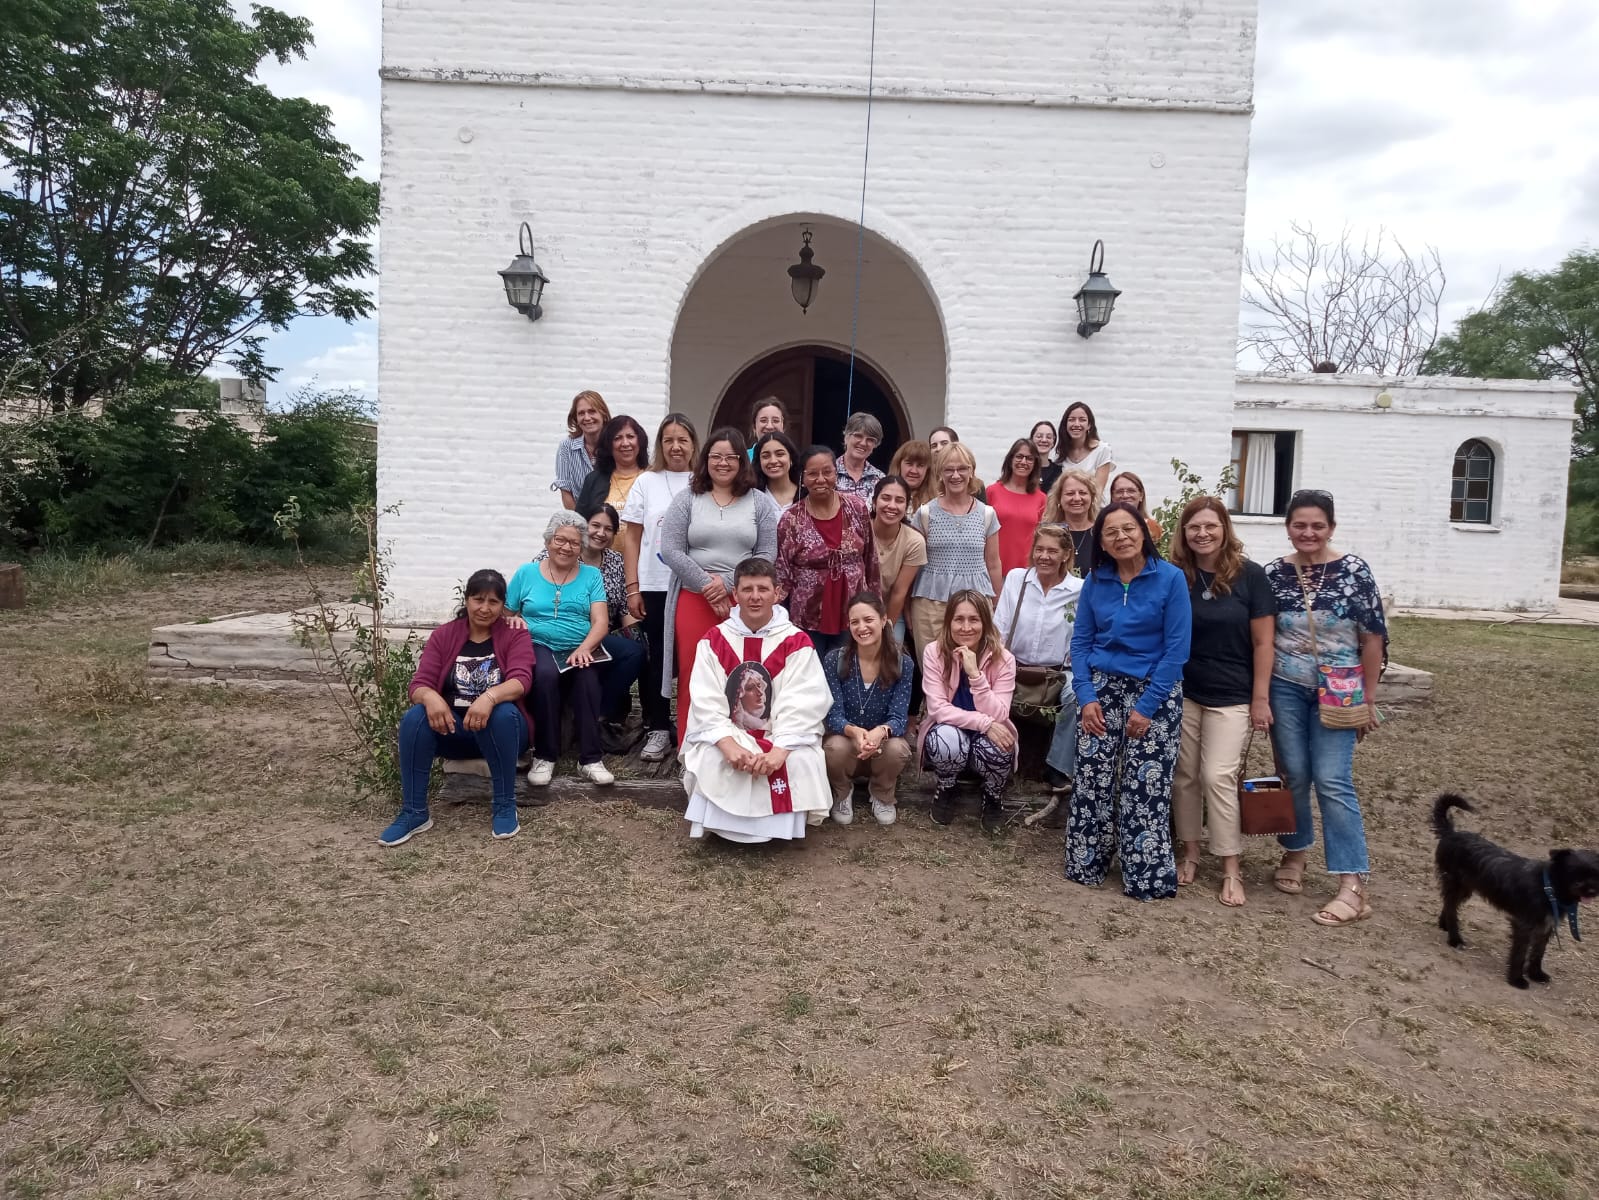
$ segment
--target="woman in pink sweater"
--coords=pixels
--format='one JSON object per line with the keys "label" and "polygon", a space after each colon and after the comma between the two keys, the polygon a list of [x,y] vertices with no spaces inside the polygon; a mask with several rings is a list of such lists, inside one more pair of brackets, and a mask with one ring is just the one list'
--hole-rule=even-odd
{"label": "woman in pink sweater", "polygon": [[995,626],[989,599],[974,590],[960,590],[949,598],[939,637],[923,651],[923,683],[927,713],[922,725],[920,759],[924,767],[933,769],[937,781],[931,816],[936,823],[947,826],[954,816],[953,790],[961,770],[972,769],[982,778],[982,828],[991,833],[1003,826],[1001,798],[1016,765],[1017,732],[1008,715],[1015,686],[1015,660],[1002,643]]}

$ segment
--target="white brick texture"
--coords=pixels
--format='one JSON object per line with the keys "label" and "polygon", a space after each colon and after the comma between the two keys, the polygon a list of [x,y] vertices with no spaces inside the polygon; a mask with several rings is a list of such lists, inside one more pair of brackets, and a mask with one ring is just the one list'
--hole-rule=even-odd
{"label": "white brick texture", "polygon": [[[768,350],[812,340],[847,346],[865,116],[866,5],[629,1],[606,5],[476,0],[386,0],[383,114],[380,502],[400,509],[384,521],[400,613],[423,618],[443,613],[457,582],[482,565],[511,570],[533,552],[555,499],[547,488],[570,397],[590,386],[651,429],[672,402],[704,417],[737,371]],[[1231,422],[1255,8],[1251,1],[1057,0],[991,8],[884,0],[878,13],[879,95],[873,118],[859,350],[905,395],[918,433],[946,421],[960,430],[989,478],[1006,444],[1078,398],[1090,402],[1121,461],[1162,492],[1173,455],[1195,464],[1225,463]],[[530,222],[549,282],[543,319],[532,325],[506,305],[497,272],[512,257],[521,220]],[[1089,340],[1076,336],[1073,301],[1096,237],[1106,240],[1106,272],[1123,294],[1109,327]],[[818,258],[829,271],[820,304],[804,317],[789,297],[787,275],[805,221],[816,225]],[[714,79],[717,91],[671,90],[663,80]]]}
{"label": "white brick texture", "polygon": [[[1304,375],[1285,378],[1240,376],[1234,428],[1299,433],[1294,485],[1333,492],[1338,521],[1334,544],[1367,559],[1384,594],[1407,606],[1547,610],[1557,601],[1575,390],[1540,382]],[[1451,473],[1456,449],[1472,438],[1484,440],[1497,452],[1493,522],[1487,526],[1450,522]],[[1264,562],[1289,551],[1281,519],[1245,517],[1237,520],[1252,557]],[[1378,408],[1377,396],[1387,394],[1392,406]]]}

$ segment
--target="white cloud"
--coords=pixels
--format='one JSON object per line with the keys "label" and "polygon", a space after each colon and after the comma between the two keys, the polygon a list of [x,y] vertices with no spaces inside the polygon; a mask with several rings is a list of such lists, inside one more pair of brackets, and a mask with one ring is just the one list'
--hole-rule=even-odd
{"label": "white cloud", "polygon": [[291,391],[304,387],[330,391],[349,390],[375,395],[377,391],[378,352],[376,335],[368,322],[366,327],[359,325],[350,327],[348,339],[299,361],[288,364],[280,377],[284,390]]}

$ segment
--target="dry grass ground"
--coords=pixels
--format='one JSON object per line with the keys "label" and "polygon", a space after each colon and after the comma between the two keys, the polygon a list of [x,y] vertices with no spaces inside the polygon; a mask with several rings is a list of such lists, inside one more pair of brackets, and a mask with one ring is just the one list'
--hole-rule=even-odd
{"label": "dry grass ground", "polygon": [[1247,853],[1248,907],[1221,909],[1214,865],[1174,903],[1141,906],[1061,880],[1059,831],[1019,830],[988,840],[968,821],[943,831],[914,806],[897,827],[824,828],[798,847],[746,848],[690,843],[674,814],[609,800],[525,810],[522,837],[491,843],[482,807],[444,809],[433,832],[394,852],[373,840],[387,816],[349,799],[332,709],[316,701],[148,689],[140,668],[147,630],[169,619],[291,602],[300,584],[288,573],[193,578],[54,611],[0,617],[0,1190],[11,1196],[644,1197],[692,1196],[1285,1198],[1478,1197],[1577,1200],[1599,1192],[1599,947],[1565,942],[1551,954],[1552,986],[1521,994],[1502,984],[1503,920],[1477,904],[1466,911],[1467,952],[1448,951],[1436,927],[1425,808],[1440,787],[1458,787],[1481,801],[1480,827],[1520,848],[1599,839],[1599,638],[1593,632],[1410,622],[1395,630],[1398,657],[1438,672],[1437,700],[1363,746],[1357,765],[1373,843],[1375,919],[1353,929],[1321,930],[1308,917],[1332,889],[1317,875],[1300,899],[1270,890],[1271,846]]}

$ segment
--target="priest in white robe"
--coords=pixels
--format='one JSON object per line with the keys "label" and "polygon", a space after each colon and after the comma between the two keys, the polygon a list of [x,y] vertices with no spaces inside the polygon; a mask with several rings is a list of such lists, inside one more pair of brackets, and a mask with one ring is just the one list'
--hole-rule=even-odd
{"label": "priest in white robe", "polygon": [[703,837],[707,830],[731,841],[748,842],[803,838],[807,822],[820,823],[832,803],[822,746],[824,720],[833,700],[822,664],[808,637],[791,622],[785,609],[777,604],[775,570],[770,562],[754,557],[739,564],[735,571],[734,610],[698,643],[692,665],[691,706],[681,753],[691,837]]}

